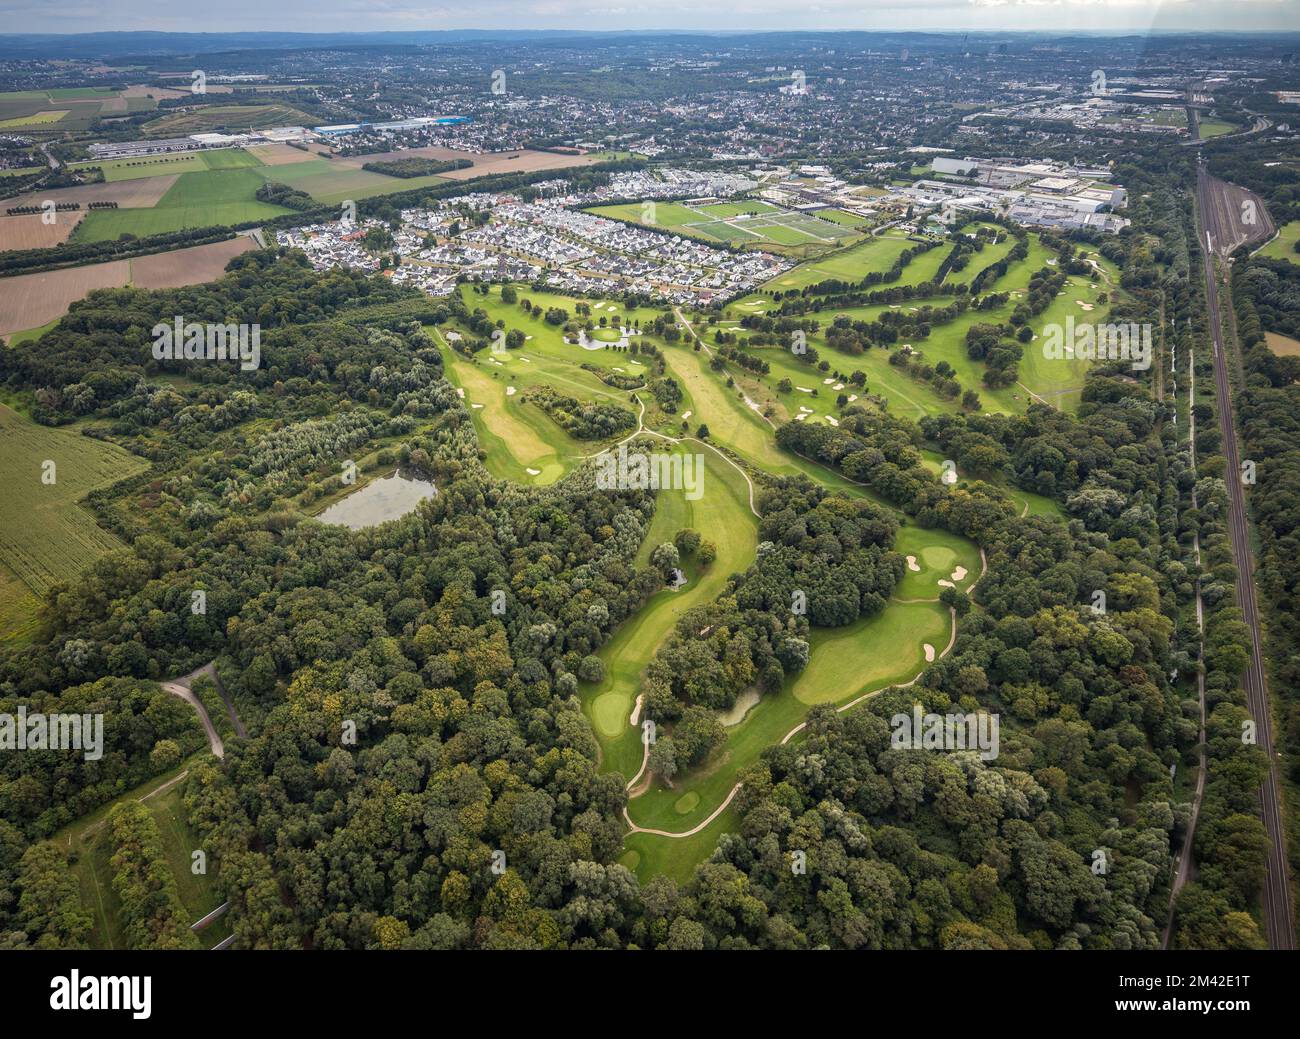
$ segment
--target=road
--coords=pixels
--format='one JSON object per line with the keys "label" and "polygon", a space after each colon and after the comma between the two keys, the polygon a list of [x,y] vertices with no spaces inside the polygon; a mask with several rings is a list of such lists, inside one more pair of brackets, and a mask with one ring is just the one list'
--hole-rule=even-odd
{"label": "road", "polygon": [[1215,263],[1223,253],[1215,233],[1221,231],[1218,221],[1223,215],[1221,186],[1198,164],[1197,201],[1202,223],[1202,239],[1207,307],[1214,349],[1213,367],[1229,494],[1228,524],[1236,570],[1236,596],[1243,620],[1251,632],[1251,658],[1243,677],[1249,713],[1256,723],[1258,744],[1270,765],[1260,792],[1262,815],[1269,841],[1262,908],[1269,947],[1275,949],[1295,949],[1293,914],[1279,780],[1271,730],[1272,721],[1265,674],[1249,525],[1241,479],[1240,452],[1234,418],[1226,350],[1224,346]]}

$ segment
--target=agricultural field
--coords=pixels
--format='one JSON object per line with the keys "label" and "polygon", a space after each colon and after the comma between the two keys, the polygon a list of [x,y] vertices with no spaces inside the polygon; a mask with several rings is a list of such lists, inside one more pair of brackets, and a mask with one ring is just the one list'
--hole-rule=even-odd
{"label": "agricultural field", "polygon": [[62,316],[71,304],[95,289],[117,287],[127,285],[130,275],[129,262],[123,260],[4,278],[0,283],[0,336],[49,324]]}
{"label": "agricultural field", "polygon": [[67,311],[70,305],[94,290],[132,285],[151,289],[176,287],[210,281],[221,275],[230,259],[257,246],[250,237],[237,236],[228,240],[122,260],[9,277],[0,282],[0,335],[14,342],[15,334],[52,327]]}
{"label": "agricultural field", "polygon": [[56,213],[57,220],[51,224],[44,221],[43,214],[27,214],[11,216],[0,216],[0,251],[51,248],[67,240],[84,215],[84,211],[65,212]]}
{"label": "agricultural field", "polygon": [[76,241],[99,241],[116,239],[126,232],[140,237],[191,228],[236,225],[268,219],[290,212],[284,208],[257,201],[255,195],[265,180],[258,168],[244,167],[181,173],[163,196],[149,209],[99,210],[88,214],[75,235]]}
{"label": "agricultural field", "polygon": [[746,199],[735,202],[694,205],[673,202],[631,203],[594,207],[589,211],[598,215],[673,231],[714,243],[729,243],[740,245],[832,248],[858,236],[851,226],[835,221],[821,219],[815,214],[782,209],[762,200]]}
{"label": "agricultural field", "polygon": [[101,555],[120,546],[120,541],[97,525],[92,514],[79,504],[89,492],[146,469],[146,462],[113,445],[66,430],[39,426],[0,404],[0,469],[8,477],[8,492],[0,506],[0,561],[38,595],[44,595],[53,584],[72,578]]}
{"label": "agricultural field", "polygon": [[180,137],[198,133],[242,130],[293,125],[310,125],[317,121],[312,116],[287,104],[279,103],[253,105],[208,105],[171,112],[147,123],[141,128],[141,134],[147,138]]}

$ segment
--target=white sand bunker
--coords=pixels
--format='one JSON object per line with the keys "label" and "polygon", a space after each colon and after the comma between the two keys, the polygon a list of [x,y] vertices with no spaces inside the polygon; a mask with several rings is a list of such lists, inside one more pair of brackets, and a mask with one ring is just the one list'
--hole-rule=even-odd
{"label": "white sand bunker", "polygon": [[854,394],[850,394],[848,398],[849,402],[853,402],[858,399],[858,395]]}
{"label": "white sand bunker", "polygon": [[955,587],[951,581],[945,579],[941,579],[936,583],[941,587]]}
{"label": "white sand bunker", "polygon": [[471,406],[474,409],[480,409],[485,406],[481,403],[472,403]]}
{"label": "white sand bunker", "polygon": [[532,340],[534,336],[530,335],[526,335],[525,337],[526,341]]}
{"label": "white sand bunker", "polygon": [[811,412],[814,410],[807,406],[800,405],[799,410],[802,412]]}
{"label": "white sand bunker", "polygon": [[829,385],[834,381],[833,378],[827,378],[823,380],[823,385]]}
{"label": "white sand bunker", "polygon": [[530,359],[521,355],[518,358],[519,360],[527,363],[531,363]]}
{"label": "white sand bunker", "polygon": [[689,410],[684,412],[682,416],[683,420],[689,419],[693,413],[693,411]]}
{"label": "white sand bunker", "polygon": [[811,393],[814,391],[810,388],[801,386],[797,386],[796,389],[800,391],[800,392]]}
{"label": "white sand bunker", "polygon": [[845,388],[843,383],[836,382],[832,388],[837,391],[842,390]]}
{"label": "white sand bunker", "polygon": [[1091,311],[1094,309],[1094,305],[1078,300],[1074,301],[1083,311]]}
{"label": "white sand bunker", "polygon": [[926,662],[933,662],[936,654],[935,649],[931,644],[925,643],[923,647]]}
{"label": "white sand bunker", "polygon": [[804,421],[808,416],[809,412],[801,412],[795,416],[795,421]]}
{"label": "white sand bunker", "polygon": [[513,396],[517,392],[516,387],[512,386],[508,386],[506,389],[507,396]]}
{"label": "white sand bunker", "polygon": [[906,558],[908,569],[914,572],[920,572],[921,569],[917,561],[917,557],[913,555],[908,555]]}
{"label": "white sand bunker", "polygon": [[831,416],[826,416],[826,421],[833,426],[839,427],[839,421],[835,418]]}
{"label": "white sand bunker", "polygon": [[629,725],[633,727],[638,725],[639,720],[644,701],[644,693],[637,696],[632,712],[629,718]]}
{"label": "white sand bunker", "polygon": [[961,566],[957,566],[953,571],[951,575],[952,582],[960,582],[966,577],[968,572],[967,569]]}
{"label": "white sand bunker", "polygon": [[541,470],[535,469],[534,468],[526,467],[526,472],[531,475],[535,476],[541,474]]}
{"label": "white sand bunker", "polygon": [[465,392],[463,388],[457,388],[456,392],[459,398],[463,399],[465,396]]}

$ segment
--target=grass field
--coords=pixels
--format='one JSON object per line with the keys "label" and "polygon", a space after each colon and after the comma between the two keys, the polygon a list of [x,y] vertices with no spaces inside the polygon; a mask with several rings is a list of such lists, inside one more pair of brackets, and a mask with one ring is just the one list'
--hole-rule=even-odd
{"label": "grass field", "polygon": [[[209,855],[207,875],[196,875],[191,871],[192,853],[204,846],[188,823],[182,801],[183,782],[175,781],[187,768],[186,764],[174,772],[154,779],[70,825],[52,838],[61,846],[71,848],[77,856],[72,868],[80,886],[82,906],[92,914],[94,923],[88,944],[95,949],[123,949],[127,947],[118,919],[121,904],[112,886],[113,872],[110,860],[114,850],[105,818],[115,803],[129,799],[139,800],[148,807],[162,835],[167,865],[177,884],[181,901],[194,923],[220,905],[221,899],[214,883],[215,862]],[[227,918],[222,917],[199,934],[202,945],[208,949],[230,934]]]}
{"label": "grass field", "polygon": [[69,109],[49,110],[5,120],[0,120],[0,129],[18,129],[33,126],[56,123],[60,121],[69,114]]}
{"label": "grass field", "polygon": [[789,246],[815,246],[827,248],[858,237],[852,226],[838,221],[821,220],[814,214],[782,209],[761,200],[746,199],[741,201],[693,206],[675,202],[629,203],[597,207],[589,211],[595,214],[674,231],[708,241]]}
{"label": "grass field", "polygon": [[102,170],[106,181],[112,183],[127,180],[175,174],[213,170],[257,167],[263,165],[255,156],[242,149],[217,149],[208,151],[165,155],[156,155],[100,161],[78,164],[76,168],[97,166]]}
{"label": "grass field", "polygon": [[185,229],[246,223],[282,215],[290,210],[257,201],[254,195],[266,179],[258,168],[244,167],[182,173],[152,209],[122,209],[90,212],[74,233],[74,240],[91,242],[115,239],[125,233],[143,236]]}
{"label": "grass field", "polygon": [[1294,263],[1300,263],[1300,254],[1295,251],[1297,242],[1300,242],[1300,220],[1288,222],[1280,227],[1276,236],[1259,250],[1257,255],[1272,259],[1284,259]]}
{"label": "grass field", "polygon": [[[107,485],[147,468],[144,461],[114,446],[67,430],[38,426],[0,404],[0,469],[8,477],[8,492],[0,503],[0,560],[31,590],[41,596],[56,582],[69,579],[106,552],[121,546],[117,538],[98,527],[91,513],[78,504],[90,490]],[[53,485],[42,482],[45,461],[55,462]]]}
{"label": "grass field", "polygon": [[689,582],[677,591],[661,590],[633,617],[626,621],[598,653],[607,671],[603,683],[582,683],[581,696],[602,748],[602,771],[617,771],[629,780],[640,767],[642,752],[639,730],[628,725],[641,674],[684,611],[716,598],[731,574],[746,569],[754,560],[757,520],[749,509],[748,487],[740,473],[718,454],[697,443],[687,442],[673,450],[704,455],[703,493],[697,501],[687,501],[681,491],[662,491],[657,494],[656,510],[637,562],[644,564],[654,546],[670,539],[678,530],[689,526],[717,544],[718,556],[706,570],[688,561],[682,568]]}

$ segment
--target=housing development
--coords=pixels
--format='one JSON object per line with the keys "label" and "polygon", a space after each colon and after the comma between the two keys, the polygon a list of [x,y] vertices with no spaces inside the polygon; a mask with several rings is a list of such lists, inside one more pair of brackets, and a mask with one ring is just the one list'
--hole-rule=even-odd
{"label": "housing development", "polygon": [[[1293,5],[1244,5],[1269,33],[1223,23],[1219,4],[1188,0],[1185,31],[1125,31],[1136,5],[920,5],[868,31],[819,27],[827,12],[782,12],[780,30],[639,29],[621,9],[580,30],[540,7],[519,26],[455,27],[374,4],[375,28],[334,30],[343,5],[320,0],[320,31],[278,32],[277,14],[179,13],[166,31],[106,31],[91,12],[0,38],[0,655],[0,949],[53,951],[900,950],[1030,951],[1031,1002],[1056,991],[1054,951],[1092,951],[1070,989],[1082,1012],[1238,1013],[1265,1005],[1201,980],[1121,999],[1177,974],[1220,977],[1245,951],[1294,950],[1300,838],[1300,494],[1300,33],[1271,24]],[[51,983],[53,1011],[110,998],[64,971]],[[881,957],[882,984],[913,985],[916,962]],[[983,31],[927,31],[950,6]],[[240,983],[269,994],[277,972],[242,971]],[[122,988],[120,1009],[145,1014],[146,990]],[[160,957],[155,985],[185,986]],[[313,985],[345,985],[331,962]]]}

